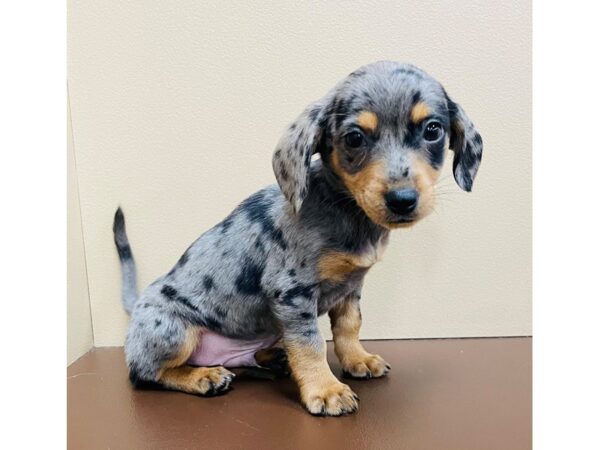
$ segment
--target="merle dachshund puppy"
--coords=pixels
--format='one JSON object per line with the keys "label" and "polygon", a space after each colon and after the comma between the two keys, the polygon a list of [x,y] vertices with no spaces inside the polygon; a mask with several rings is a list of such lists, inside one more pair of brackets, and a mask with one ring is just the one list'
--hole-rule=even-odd
{"label": "merle dachshund puppy", "polygon": [[285,351],[290,372],[298,385],[301,401],[311,414],[336,416],[356,411],[358,399],[349,386],[337,380],[327,363],[325,343],[317,324],[317,317],[329,313],[336,355],[347,375],[360,378],[383,377],[391,368],[381,356],[368,353],[358,340],[361,321],[359,302],[364,276],[385,250],[390,230],[411,226],[433,210],[435,188],[447,149],[453,150],[453,174],[459,187],[470,192],[482,155],[482,139],[461,107],[448,96],[440,83],[415,66],[386,61],[367,65],[348,75],[325,96],[308,107],[285,131],[274,153],[272,162],[278,185],[267,186],[242,202],[228,217],[199,237],[185,252],[171,271],[154,282],[139,297],[136,291],[135,267],[120,208],[115,215],[114,233],[123,271],[123,305],[131,317],[125,347],[131,382],[136,386],[152,385],[199,395],[213,395],[227,392],[234,375],[228,368],[244,365],[267,365],[277,341]]}

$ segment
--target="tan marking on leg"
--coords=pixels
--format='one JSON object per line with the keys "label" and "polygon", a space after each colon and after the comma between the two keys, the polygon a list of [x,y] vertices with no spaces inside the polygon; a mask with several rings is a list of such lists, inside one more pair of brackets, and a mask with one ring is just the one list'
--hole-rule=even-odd
{"label": "tan marking on leg", "polygon": [[340,302],[333,307],[329,312],[331,321],[335,352],[345,372],[354,377],[365,378],[380,377],[386,375],[390,369],[389,364],[378,355],[374,355],[367,352],[359,341],[359,332],[361,325],[361,319],[357,300],[349,299]]}
{"label": "tan marking on leg", "polygon": [[162,369],[174,368],[185,364],[197,346],[199,341],[199,336],[200,329],[196,327],[191,327],[186,330],[186,336],[183,343],[180,348],[176,356],[170,360],[166,361],[162,364]]}
{"label": "tan marking on leg", "polygon": [[410,113],[410,118],[413,123],[418,124],[423,120],[430,115],[431,111],[429,107],[426,103],[422,102],[417,102],[413,107]]}
{"label": "tan marking on leg", "polygon": [[194,367],[185,365],[192,353],[197,348],[199,337],[199,328],[192,327],[187,330],[186,338],[181,346],[178,355],[162,364],[162,368],[159,374],[159,382],[167,388],[181,391],[192,394],[211,395],[228,389],[230,383],[235,375],[223,367]]}
{"label": "tan marking on leg", "polygon": [[364,111],[358,115],[357,119],[357,123],[360,127],[369,132],[372,133],[377,129],[378,123],[378,118],[376,114],[370,111]]}
{"label": "tan marking on leg", "polygon": [[310,413],[320,415],[327,415],[336,416],[353,412],[358,408],[358,397],[348,386],[340,382],[332,373],[326,360],[325,343],[322,337],[318,348],[309,345],[286,341],[286,350],[292,374],[299,387],[301,400]]}

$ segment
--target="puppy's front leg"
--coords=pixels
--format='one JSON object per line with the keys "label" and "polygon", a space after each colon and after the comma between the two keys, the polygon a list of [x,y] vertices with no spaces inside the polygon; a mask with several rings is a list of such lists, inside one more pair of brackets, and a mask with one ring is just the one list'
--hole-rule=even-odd
{"label": "puppy's front leg", "polygon": [[326,351],[325,342],[319,331],[315,321],[311,326],[313,333],[312,338],[296,336],[288,336],[284,341],[292,374],[298,384],[300,391],[301,400],[310,413],[318,415],[324,415],[337,416],[356,411],[358,407],[357,401],[358,397],[347,385],[340,382],[333,374],[326,360]]}
{"label": "puppy's front leg", "polygon": [[361,324],[361,318],[358,293],[353,293],[348,297],[335,305],[329,312],[331,323],[335,352],[341,364],[345,374],[352,377],[363,378],[381,377],[387,374],[391,368],[389,364],[382,358],[378,355],[371,354],[366,351],[359,340],[359,332]]}

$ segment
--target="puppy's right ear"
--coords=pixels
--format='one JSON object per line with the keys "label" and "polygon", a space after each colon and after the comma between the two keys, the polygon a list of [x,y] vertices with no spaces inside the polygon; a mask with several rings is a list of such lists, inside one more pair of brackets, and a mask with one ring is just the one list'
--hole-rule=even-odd
{"label": "puppy's right ear", "polygon": [[316,151],[326,128],[329,107],[332,94],[330,93],[318,101],[312,104],[286,129],[277,146],[272,159],[272,164],[277,181],[284,195],[291,204],[295,212],[299,211],[302,204],[308,193],[309,183],[309,170],[312,156]]}

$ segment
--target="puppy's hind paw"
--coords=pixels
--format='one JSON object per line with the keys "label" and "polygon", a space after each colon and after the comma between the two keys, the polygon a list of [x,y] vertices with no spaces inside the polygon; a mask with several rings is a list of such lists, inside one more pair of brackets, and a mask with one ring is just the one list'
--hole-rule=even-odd
{"label": "puppy's hind paw", "polygon": [[207,368],[207,373],[198,380],[198,394],[205,396],[213,396],[225,393],[230,389],[230,385],[232,381],[236,376],[236,375],[223,367],[216,367],[212,368]]}
{"label": "puppy's hind paw", "polygon": [[231,382],[236,375],[223,367],[202,367],[180,366],[178,367],[166,369],[162,374],[160,378],[160,382],[165,388],[203,396],[212,396],[224,393],[229,390]]}

